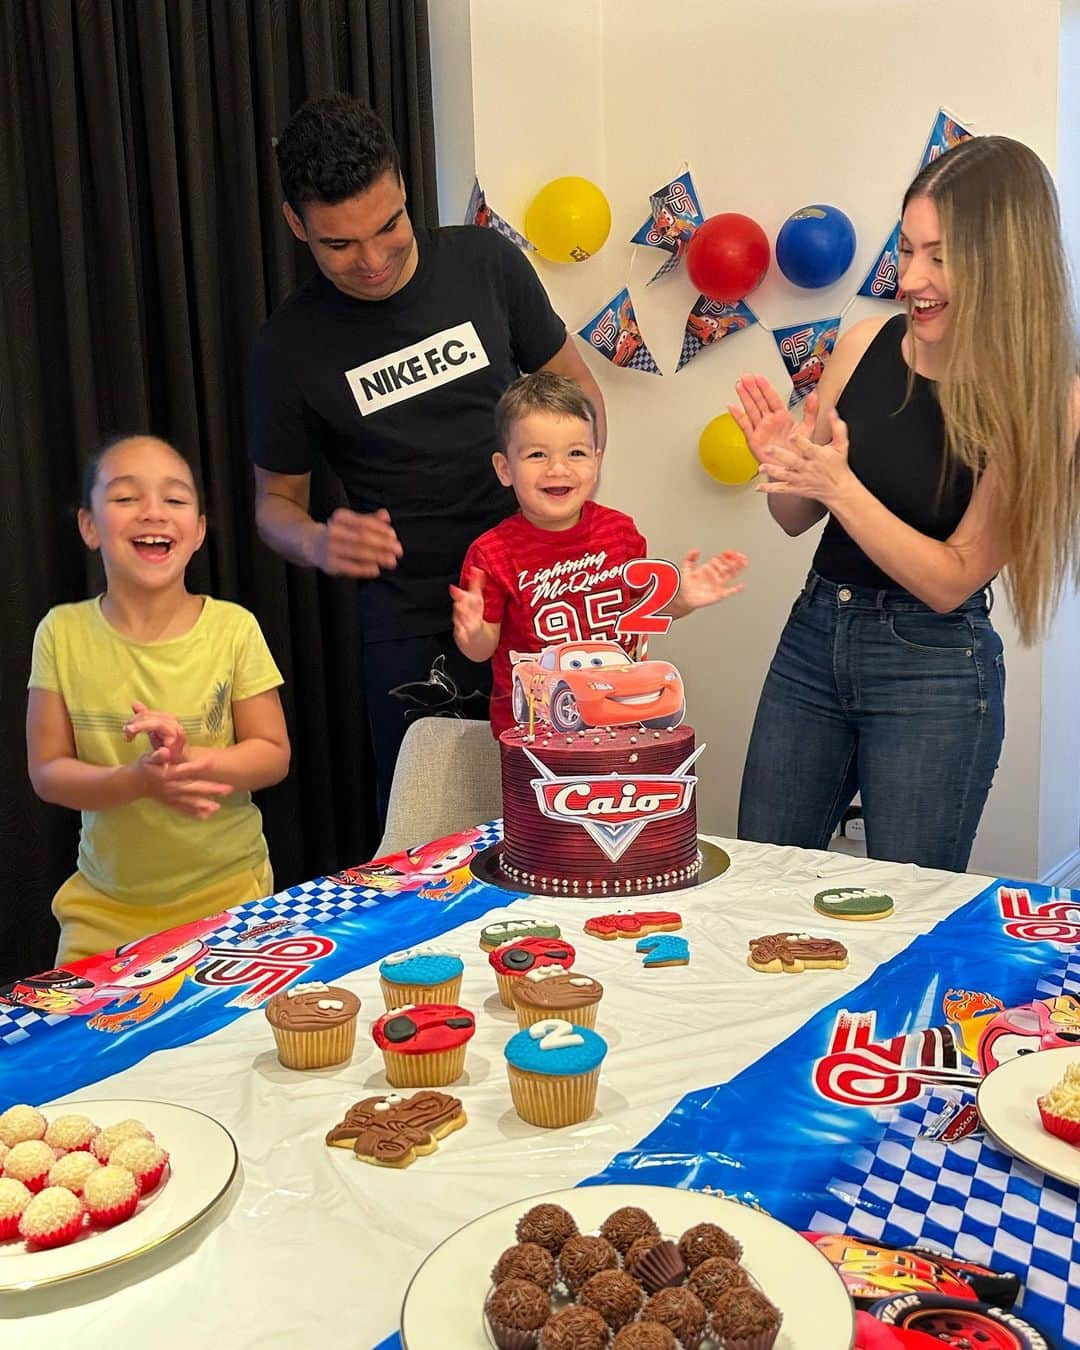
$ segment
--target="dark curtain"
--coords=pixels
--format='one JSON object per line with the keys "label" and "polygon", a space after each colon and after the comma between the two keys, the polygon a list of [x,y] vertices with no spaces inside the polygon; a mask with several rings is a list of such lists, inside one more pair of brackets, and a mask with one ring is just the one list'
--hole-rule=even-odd
{"label": "dark curtain", "polygon": [[[361,700],[358,650],[350,585],[284,565],[254,535],[253,476],[244,451],[243,391],[247,354],[258,325],[312,268],[282,220],[272,139],[306,97],[346,89],[373,107],[392,128],[401,156],[414,220],[437,221],[426,0],[5,0],[0,7],[0,544],[0,745],[0,976],[49,967],[57,936],[48,901],[75,864],[77,815],[38,803],[27,779],[24,736],[25,688],[35,625],[50,606],[97,593],[101,577],[75,531],[74,509],[83,459],[110,433],[150,430],[183,448],[201,476],[208,502],[209,539],[189,570],[189,588],[240,602],[255,611],[282,671],[293,755],[290,779],[259,799],[279,887],[367,859],[377,842],[370,754]],[[317,513],[341,501],[335,482],[315,479],[312,493]]]}

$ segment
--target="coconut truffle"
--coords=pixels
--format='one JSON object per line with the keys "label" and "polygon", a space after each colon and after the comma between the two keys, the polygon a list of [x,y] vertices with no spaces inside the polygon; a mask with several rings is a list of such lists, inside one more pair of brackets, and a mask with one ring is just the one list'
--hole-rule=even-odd
{"label": "coconut truffle", "polygon": [[0,1116],[0,1141],[9,1148],[26,1141],[43,1140],[47,1127],[46,1118],[34,1107],[24,1104],[16,1104],[4,1111]]}
{"label": "coconut truffle", "polygon": [[152,1138],[151,1132],[139,1121],[129,1118],[101,1130],[92,1141],[91,1148],[95,1155],[104,1163],[108,1163],[113,1149],[124,1140],[137,1137]]}
{"label": "coconut truffle", "polygon": [[85,1115],[77,1114],[67,1114],[56,1117],[48,1126],[44,1135],[44,1141],[52,1148],[64,1152],[88,1149],[91,1142],[99,1132],[99,1127]]}
{"label": "coconut truffle", "polygon": [[544,1203],[530,1208],[518,1221],[515,1232],[518,1241],[522,1243],[535,1243],[547,1249],[552,1255],[557,1256],[565,1242],[579,1232],[576,1222],[567,1210],[559,1205]]}
{"label": "coconut truffle", "polygon": [[33,1246],[45,1247],[58,1246],[72,1241],[81,1229],[83,1222],[83,1206],[79,1199],[67,1188],[48,1186],[32,1197],[22,1214],[19,1224],[19,1234]]}
{"label": "coconut truffle", "polygon": [[11,1148],[4,1161],[4,1174],[29,1186],[31,1190],[39,1189],[55,1160],[53,1150],[41,1139],[20,1142]]}
{"label": "coconut truffle", "polygon": [[88,1150],[76,1150],[65,1154],[54,1163],[48,1174],[48,1185],[64,1187],[77,1195],[81,1193],[86,1180],[90,1174],[100,1169],[102,1165]]}
{"label": "coconut truffle", "polygon": [[12,1178],[0,1178],[0,1240],[6,1240],[16,1236],[20,1219],[31,1198],[31,1191],[21,1182]]}

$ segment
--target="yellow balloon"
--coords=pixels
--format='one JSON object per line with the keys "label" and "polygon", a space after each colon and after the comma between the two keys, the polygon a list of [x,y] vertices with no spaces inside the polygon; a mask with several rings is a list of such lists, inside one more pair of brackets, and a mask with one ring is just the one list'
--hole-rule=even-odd
{"label": "yellow balloon", "polygon": [[726,413],[711,420],[702,431],[699,442],[699,454],[703,468],[718,482],[729,485],[740,485],[748,482],[757,474],[759,466],[751,452],[743,433],[730,413]]}
{"label": "yellow balloon", "polygon": [[526,211],[524,227],[526,236],[543,258],[550,261],[566,263],[583,261],[599,250],[608,238],[611,222],[610,206],[603,192],[592,182],[583,178],[570,176],[555,179],[545,185],[534,198]]}

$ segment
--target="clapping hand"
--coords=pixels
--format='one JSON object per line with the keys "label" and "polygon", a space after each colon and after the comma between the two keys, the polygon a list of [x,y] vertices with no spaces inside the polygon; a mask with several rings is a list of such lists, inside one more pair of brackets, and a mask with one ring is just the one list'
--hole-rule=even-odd
{"label": "clapping hand", "polygon": [[812,438],[818,414],[818,395],[812,392],[803,403],[801,420],[797,422],[785,403],[768,380],[761,376],[749,374],[741,377],[736,383],[736,392],[741,403],[728,405],[728,410],[746,437],[748,445],[755,458],[763,467],[773,446],[787,443],[793,434]]}
{"label": "clapping hand", "polygon": [[208,754],[177,764],[159,761],[158,756],[163,752],[159,750],[144,754],[135,764],[143,796],[153,799],[172,809],[201,820],[207,819],[220,809],[221,799],[234,791],[232,786],[213,780],[213,757]]}
{"label": "clapping hand", "polygon": [[452,584],[449,589],[453,604],[453,634],[458,646],[463,649],[482,635],[484,620],[484,600],[483,589],[487,574],[479,568],[471,568],[466,589]]}
{"label": "clapping hand", "polygon": [[680,587],[675,603],[676,613],[684,614],[733,596],[744,589],[742,584],[731,584],[747,564],[747,556],[741,553],[726,551],[700,563],[700,550],[693,549],[686,554],[680,565]]}
{"label": "clapping hand", "polygon": [[813,499],[832,508],[855,479],[848,462],[848,439],[846,423],[832,410],[829,415],[831,440],[821,445],[797,429],[784,444],[773,444],[761,464],[769,480],[757,489],[767,494],[790,495]]}
{"label": "clapping hand", "polygon": [[317,566],[329,575],[368,579],[377,577],[381,571],[394,569],[404,550],[391,523],[389,512],[383,507],[371,513],[360,513],[340,507],[330,517],[322,534]]}
{"label": "clapping hand", "polygon": [[124,727],[125,740],[129,742],[141,734],[146,734],[150,741],[153,753],[153,762],[159,764],[179,764],[185,761],[187,750],[186,734],[178,718],[170,714],[149,709],[141,702],[133,701],[132,706],[134,715]]}

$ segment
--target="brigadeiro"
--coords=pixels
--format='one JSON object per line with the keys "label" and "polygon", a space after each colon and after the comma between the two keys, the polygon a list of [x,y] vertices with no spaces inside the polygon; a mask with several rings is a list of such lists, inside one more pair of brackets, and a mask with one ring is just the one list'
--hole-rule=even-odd
{"label": "brigadeiro", "polygon": [[551,1296],[538,1286],[525,1280],[510,1278],[498,1284],[489,1295],[485,1304],[485,1316],[499,1350],[534,1350],[538,1342],[538,1333],[551,1314]]}
{"label": "brigadeiro", "polygon": [[579,1232],[576,1222],[566,1209],[556,1204],[544,1203],[532,1207],[520,1218],[516,1226],[515,1235],[520,1243],[536,1243],[557,1256],[565,1242]]}
{"label": "brigadeiro", "polygon": [[601,1236],[610,1242],[624,1258],[635,1241],[645,1237],[659,1238],[660,1230],[650,1215],[640,1208],[632,1206],[626,1206],[615,1211],[605,1220],[599,1231]]}
{"label": "brigadeiro", "polygon": [[687,1268],[675,1243],[663,1238],[640,1238],[632,1244],[624,1258],[624,1268],[651,1294],[662,1288],[680,1285],[686,1278]]}
{"label": "brigadeiro", "polygon": [[725,1350],[770,1350],[776,1340],[783,1315],[766,1297],[752,1286],[732,1289],[718,1300],[712,1311],[712,1325],[714,1336]]}
{"label": "brigadeiro", "polygon": [[526,1280],[550,1292],[556,1280],[555,1262],[551,1252],[533,1241],[514,1245],[503,1252],[491,1273],[492,1282],[496,1285],[508,1279]]}
{"label": "brigadeiro", "polygon": [[569,1291],[576,1296],[588,1278],[602,1271],[617,1269],[619,1264],[618,1255],[613,1246],[604,1238],[593,1236],[576,1235],[565,1242],[559,1254],[558,1267],[560,1276]]}
{"label": "brigadeiro", "polygon": [[631,1276],[620,1270],[604,1270],[590,1277],[581,1288],[579,1296],[579,1306],[591,1308],[601,1315],[612,1331],[617,1331],[635,1318],[645,1300],[641,1287]]}
{"label": "brigadeiro", "polygon": [[711,1312],[718,1299],[732,1289],[749,1285],[749,1276],[742,1266],[726,1257],[712,1257],[703,1262],[689,1275],[688,1286],[702,1301],[707,1310]]}
{"label": "brigadeiro", "polygon": [[619,1330],[612,1345],[612,1350],[680,1350],[679,1344],[674,1335],[665,1325],[652,1321],[641,1321]]}
{"label": "brigadeiro", "polygon": [[692,1270],[709,1258],[721,1256],[736,1261],[740,1260],[742,1253],[741,1244],[721,1227],[715,1224],[705,1222],[694,1226],[684,1232],[678,1242],[679,1250],[688,1268]]}
{"label": "brigadeiro", "polygon": [[684,1350],[696,1350],[706,1329],[707,1312],[700,1299],[688,1288],[665,1288],[650,1297],[642,1311],[642,1321],[658,1321],[672,1331]]}
{"label": "brigadeiro", "polygon": [[611,1332],[602,1317],[590,1308],[569,1307],[551,1317],[545,1324],[541,1332],[539,1342],[540,1350],[607,1350],[611,1340]]}

